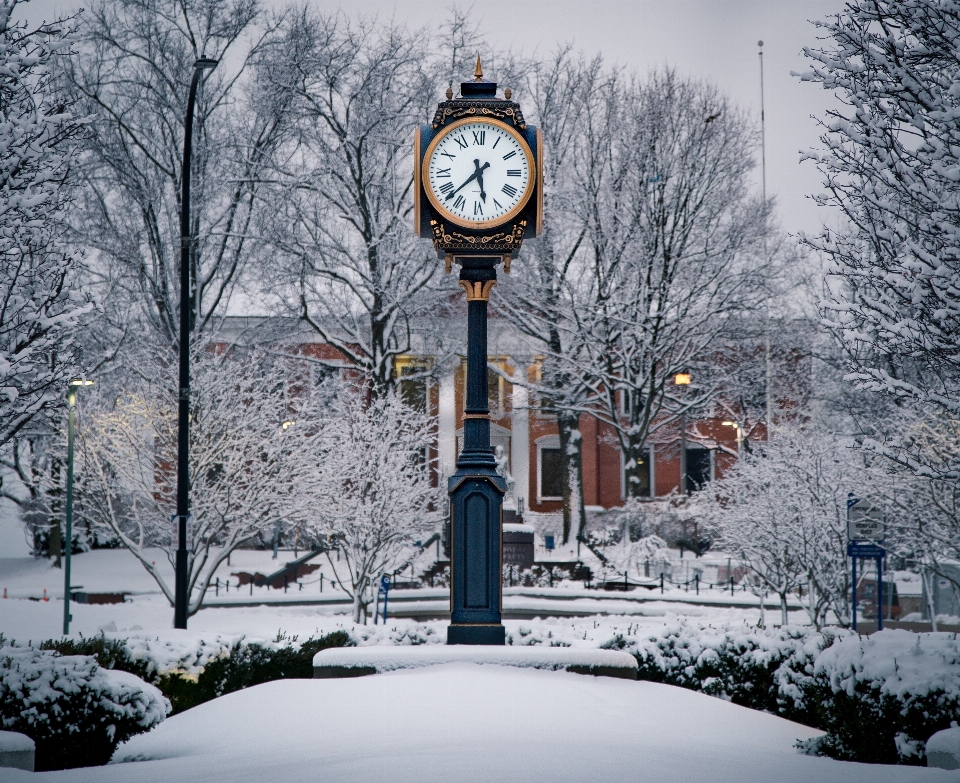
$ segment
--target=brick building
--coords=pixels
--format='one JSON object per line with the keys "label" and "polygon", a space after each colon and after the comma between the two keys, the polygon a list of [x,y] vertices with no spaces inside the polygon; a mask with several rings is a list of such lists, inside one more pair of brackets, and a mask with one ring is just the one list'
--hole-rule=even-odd
{"label": "brick building", "polygon": [[[535,379],[539,360],[515,340],[501,319],[492,319],[489,363],[499,368],[504,375],[488,369],[491,445],[497,449],[515,484],[506,506],[542,513],[561,511],[561,461],[559,435],[555,417],[542,412],[530,390],[503,377]],[[425,350],[397,357],[393,368],[400,392],[408,403],[430,413],[436,423],[436,438],[431,460],[437,467],[437,480],[453,473],[463,429],[466,371],[466,358],[455,355],[440,363]],[[749,422],[741,427],[730,419],[737,417],[729,405],[718,405],[716,415],[686,422],[687,482],[690,490],[721,477],[736,460],[744,437],[753,442],[767,439],[764,421]],[[580,418],[585,506],[590,512],[622,505],[625,497],[623,460],[613,428],[585,413]],[[273,320],[271,329],[284,337],[271,339],[264,318],[228,318],[225,331],[227,341],[282,342],[290,355],[308,358],[316,381],[347,363],[335,348],[319,341],[313,333],[301,332],[293,338]],[[680,423],[658,429],[648,446],[648,496],[655,499],[680,490]],[[802,387],[809,388],[809,368],[802,363],[807,349],[789,348],[786,367],[791,375],[791,399],[778,399],[778,410],[796,405],[797,377]],[[297,379],[292,386],[303,382],[302,373],[294,373]]]}

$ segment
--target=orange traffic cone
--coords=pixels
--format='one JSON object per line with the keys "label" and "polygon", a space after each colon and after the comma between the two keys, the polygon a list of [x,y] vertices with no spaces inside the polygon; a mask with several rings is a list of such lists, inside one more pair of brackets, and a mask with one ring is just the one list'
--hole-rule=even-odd
{"label": "orange traffic cone", "polygon": [[45,587],[43,591],[43,596],[42,600],[48,603],[49,599],[47,595],[47,591]]}

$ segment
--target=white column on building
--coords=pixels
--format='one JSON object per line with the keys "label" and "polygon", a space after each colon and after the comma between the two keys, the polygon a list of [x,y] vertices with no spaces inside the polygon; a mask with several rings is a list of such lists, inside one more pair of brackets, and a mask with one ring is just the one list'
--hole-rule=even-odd
{"label": "white column on building", "polygon": [[438,455],[441,473],[445,477],[449,477],[455,472],[456,456],[455,376],[456,368],[450,371],[442,373],[440,378],[438,418]]}
{"label": "white column on building", "polygon": [[[524,499],[524,510],[529,509],[530,498],[536,496],[535,490],[531,489],[529,479],[529,456],[530,450],[529,427],[529,393],[527,388],[517,385],[513,385],[513,407],[511,427],[511,471],[515,481],[515,497]],[[526,365],[519,364],[516,369],[516,373],[522,373],[521,377],[525,377],[527,372]]]}

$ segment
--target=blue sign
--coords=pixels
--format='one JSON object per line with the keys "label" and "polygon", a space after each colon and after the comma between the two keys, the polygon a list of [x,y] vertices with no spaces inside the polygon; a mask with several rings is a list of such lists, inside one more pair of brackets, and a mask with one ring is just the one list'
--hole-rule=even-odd
{"label": "blue sign", "polygon": [[389,575],[384,574],[381,578],[381,582],[380,586],[381,590],[385,592],[385,591],[389,590],[390,586],[390,579]]}
{"label": "blue sign", "polygon": [[881,558],[886,556],[886,550],[882,547],[878,545],[869,543],[854,543],[852,542],[848,544],[847,553],[849,557],[866,558]]}

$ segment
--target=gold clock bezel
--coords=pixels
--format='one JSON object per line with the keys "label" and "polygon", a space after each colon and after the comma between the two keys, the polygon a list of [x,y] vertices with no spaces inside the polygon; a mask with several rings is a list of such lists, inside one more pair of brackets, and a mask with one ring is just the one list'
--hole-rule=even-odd
{"label": "gold clock bezel", "polygon": [[[423,189],[434,209],[446,220],[460,227],[476,230],[501,226],[517,217],[527,205],[536,184],[537,176],[537,166],[529,146],[521,134],[504,122],[483,117],[467,117],[452,123],[432,139],[424,154],[419,171]],[[433,153],[440,142],[448,135],[461,126],[480,123],[500,128],[517,140],[527,161],[529,175],[526,189],[515,207],[503,216],[483,221],[473,221],[465,220],[453,214],[440,204],[430,185],[429,166]]]}

